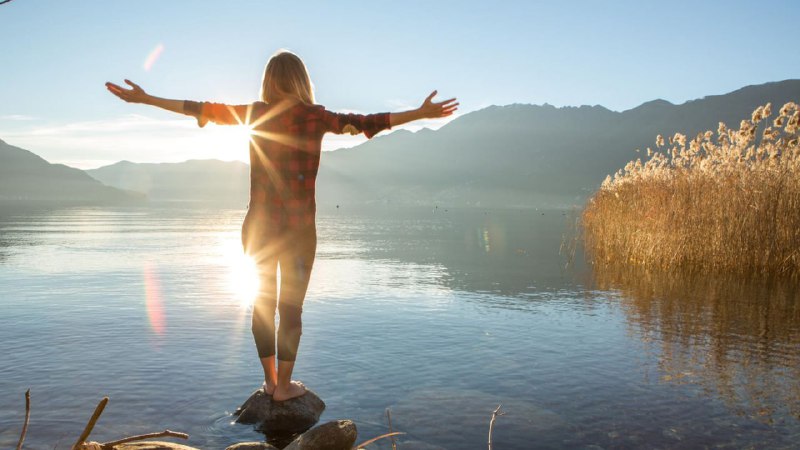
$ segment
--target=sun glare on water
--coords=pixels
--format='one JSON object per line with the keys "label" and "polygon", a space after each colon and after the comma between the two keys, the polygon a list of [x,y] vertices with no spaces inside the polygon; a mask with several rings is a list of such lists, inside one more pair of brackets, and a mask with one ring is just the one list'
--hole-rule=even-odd
{"label": "sun glare on water", "polygon": [[224,264],[227,266],[227,271],[228,289],[239,303],[243,307],[250,307],[254,302],[259,289],[259,281],[256,265],[252,258],[244,254],[238,240],[233,240],[224,244],[223,251]]}

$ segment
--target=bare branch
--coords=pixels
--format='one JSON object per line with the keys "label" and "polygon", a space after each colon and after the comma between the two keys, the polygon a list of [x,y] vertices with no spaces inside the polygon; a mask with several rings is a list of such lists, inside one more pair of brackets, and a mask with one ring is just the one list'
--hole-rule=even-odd
{"label": "bare branch", "polygon": [[114,446],[129,442],[154,438],[159,437],[173,437],[185,439],[188,439],[188,434],[179,432],[175,432],[170,430],[164,430],[163,432],[159,432],[151,433],[124,438],[116,441],[107,442],[100,445],[104,450],[108,449],[112,449]]}
{"label": "bare branch", "polygon": [[108,397],[104,397],[99,403],[96,408],[92,416],[83,431],[81,435],[76,442],[72,447],[73,450],[80,449],[82,444],[86,441],[103,411],[109,399]]}
{"label": "bare branch", "polygon": [[501,405],[497,405],[499,406],[493,411],[490,422],[489,427],[488,450],[492,450],[492,436],[494,424],[497,416],[505,415],[505,412],[501,412]]}
{"label": "bare branch", "polygon": [[[26,435],[30,417],[30,389],[28,389],[25,394],[26,406],[26,410],[24,422],[20,438],[16,448],[16,450],[21,450],[23,445],[24,440]],[[12,0],[6,0],[4,3]]]}
{"label": "bare branch", "polygon": [[395,432],[391,433],[387,433],[368,440],[354,447],[355,450],[361,449],[366,446],[378,440],[388,437],[392,437],[394,436],[406,434],[407,433],[399,432]]}
{"label": "bare branch", "polygon": [[[392,425],[390,408],[386,408],[387,419],[388,417],[389,432],[391,433],[393,432]],[[396,441],[394,436],[391,436],[392,448],[392,450],[397,450]]]}

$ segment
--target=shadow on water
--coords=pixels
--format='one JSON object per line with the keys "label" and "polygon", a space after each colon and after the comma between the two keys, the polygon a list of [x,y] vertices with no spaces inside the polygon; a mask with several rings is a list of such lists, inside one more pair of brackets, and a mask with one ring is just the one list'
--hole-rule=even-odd
{"label": "shadow on water", "polygon": [[630,326],[657,357],[657,369],[662,382],[695,384],[707,394],[720,399],[736,414],[771,424],[800,418],[800,339],[800,288],[795,284],[776,280],[746,281],[738,279],[651,273],[630,268],[598,267],[594,269],[594,280],[600,289],[621,292],[620,305]]}

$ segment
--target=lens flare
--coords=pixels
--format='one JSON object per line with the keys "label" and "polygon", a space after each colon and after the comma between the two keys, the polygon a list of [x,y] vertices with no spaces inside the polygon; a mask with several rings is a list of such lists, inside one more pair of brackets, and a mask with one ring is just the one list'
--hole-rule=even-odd
{"label": "lens flare", "polygon": [[223,245],[222,251],[225,264],[228,270],[228,290],[238,301],[242,307],[248,307],[252,305],[258,293],[260,284],[259,280],[257,267],[254,260],[243,252],[241,245],[237,240],[231,240]]}
{"label": "lens flare", "polygon": [[163,305],[161,298],[160,285],[157,273],[148,262],[146,263],[144,269],[145,305],[150,325],[154,333],[158,335],[163,335],[166,329],[166,322]]}
{"label": "lens flare", "polygon": [[164,49],[164,45],[160,42],[149,54],[144,62],[143,67],[145,71],[149,71],[153,66],[157,60],[158,60]]}

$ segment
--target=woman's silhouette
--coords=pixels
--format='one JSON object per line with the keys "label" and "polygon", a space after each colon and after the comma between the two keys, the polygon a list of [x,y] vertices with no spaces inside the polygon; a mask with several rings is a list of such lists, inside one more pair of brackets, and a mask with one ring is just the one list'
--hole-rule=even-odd
{"label": "woman's silhouette", "polygon": [[[261,100],[247,105],[231,105],[167,99],[151,96],[133,82],[125,80],[131,90],[109,82],[105,84],[109,91],[126,102],[147,104],[178,113],[194,116],[202,128],[208,121],[229,125],[243,124],[251,127],[250,154],[251,173],[250,202],[242,230],[242,241],[245,252],[257,262],[260,279],[260,290],[253,309],[252,329],[257,349],[264,371],[264,390],[278,402],[302,395],[307,391],[301,382],[291,380],[301,333],[301,312],[316,251],[315,209],[315,184],[319,163],[322,137],[326,132],[356,134],[362,132],[369,138],[382,130],[418,119],[447,117],[458,107],[455,98],[436,103],[432,101],[436,91],[430,94],[418,109],[402,112],[364,115],[335,113],[315,104],[311,82],[303,62],[293,53],[282,51],[275,54],[266,65],[262,83]],[[275,320],[276,306],[281,318],[277,332],[277,371]],[[278,266],[281,274],[280,298],[278,298],[277,279]]]}

